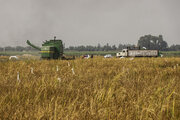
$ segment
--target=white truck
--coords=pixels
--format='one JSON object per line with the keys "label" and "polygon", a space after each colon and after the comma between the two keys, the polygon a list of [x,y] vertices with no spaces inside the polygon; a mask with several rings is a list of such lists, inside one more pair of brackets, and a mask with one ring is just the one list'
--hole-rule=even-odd
{"label": "white truck", "polygon": [[116,57],[158,57],[159,55],[159,51],[157,50],[136,50],[124,49],[120,52],[116,53]]}

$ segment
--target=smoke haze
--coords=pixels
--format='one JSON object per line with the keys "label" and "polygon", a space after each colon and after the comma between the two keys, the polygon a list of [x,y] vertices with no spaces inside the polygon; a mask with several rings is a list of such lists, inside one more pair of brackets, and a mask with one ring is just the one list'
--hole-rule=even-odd
{"label": "smoke haze", "polygon": [[11,45],[9,46],[26,45],[26,40],[29,39],[33,44],[41,45],[42,41],[46,40],[51,39],[56,35],[58,39],[62,39],[66,46],[66,47],[71,45],[75,46],[80,45],[96,45],[99,43],[103,45],[107,43],[112,44],[118,45],[119,43],[126,44],[136,44],[140,36],[148,34],[157,35],[162,34],[165,41],[167,41],[169,45],[176,44],[180,44],[180,21],[180,6],[180,0],[0,0],[0,47]]}

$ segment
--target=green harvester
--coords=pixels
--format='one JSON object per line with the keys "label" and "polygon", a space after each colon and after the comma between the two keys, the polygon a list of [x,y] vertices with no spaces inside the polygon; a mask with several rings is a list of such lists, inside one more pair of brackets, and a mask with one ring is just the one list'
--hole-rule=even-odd
{"label": "green harvester", "polygon": [[56,37],[54,37],[54,40],[45,41],[42,45],[42,46],[41,48],[34,45],[28,40],[27,39],[27,44],[36,49],[40,51],[41,55],[41,58],[44,59],[63,59],[63,45],[62,40],[56,40]]}

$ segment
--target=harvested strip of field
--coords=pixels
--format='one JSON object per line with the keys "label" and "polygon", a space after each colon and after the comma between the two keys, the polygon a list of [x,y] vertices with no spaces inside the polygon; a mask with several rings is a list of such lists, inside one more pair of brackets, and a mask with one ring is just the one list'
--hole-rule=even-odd
{"label": "harvested strip of field", "polygon": [[105,59],[101,57],[96,57],[93,59],[77,59],[72,61],[52,60],[38,60],[14,61],[0,62],[0,119],[73,119],[123,119],[121,120],[130,119],[180,119],[180,58],[139,58],[131,59],[127,58],[121,59],[115,58],[109,59]]}

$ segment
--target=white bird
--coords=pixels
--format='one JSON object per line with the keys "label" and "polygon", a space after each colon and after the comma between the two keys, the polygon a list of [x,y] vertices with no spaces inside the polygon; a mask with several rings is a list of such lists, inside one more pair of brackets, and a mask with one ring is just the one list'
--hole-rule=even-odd
{"label": "white bird", "polygon": [[16,56],[10,56],[9,59],[10,60],[13,58],[17,60],[19,58]]}
{"label": "white bird", "polygon": [[143,47],[143,49],[148,49],[145,47]]}

